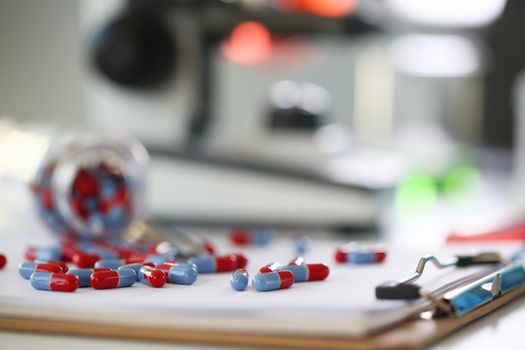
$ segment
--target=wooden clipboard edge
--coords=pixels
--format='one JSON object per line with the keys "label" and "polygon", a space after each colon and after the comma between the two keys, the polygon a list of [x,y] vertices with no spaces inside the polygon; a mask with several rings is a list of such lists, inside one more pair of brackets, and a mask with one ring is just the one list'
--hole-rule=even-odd
{"label": "wooden clipboard edge", "polygon": [[185,330],[157,327],[141,327],[126,325],[109,325],[98,323],[64,321],[30,317],[0,316],[0,330],[59,334],[81,336],[95,336],[113,338],[206,344],[274,348],[299,349],[332,349],[336,350],[343,349],[368,350],[375,349],[387,350],[418,349],[428,346],[450,335],[474,321],[507,304],[525,294],[525,286],[521,286],[460,318],[429,319],[415,319],[406,322],[397,327],[367,338],[298,336],[294,335],[272,335],[252,333],[243,333],[194,330]]}

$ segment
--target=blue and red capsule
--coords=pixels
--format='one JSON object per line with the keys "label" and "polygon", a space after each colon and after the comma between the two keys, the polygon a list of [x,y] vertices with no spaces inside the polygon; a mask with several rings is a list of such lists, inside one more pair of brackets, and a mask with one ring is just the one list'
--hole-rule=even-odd
{"label": "blue and red capsule", "polygon": [[90,278],[91,286],[96,289],[108,289],[126,287],[132,286],[137,280],[137,274],[131,269],[122,269],[115,271],[114,270],[108,271],[103,271],[93,272]]}
{"label": "blue and red capsule", "polygon": [[74,275],[62,273],[35,272],[30,276],[30,282],[33,288],[40,290],[44,290],[66,292],[73,292],[77,290],[80,283],[78,278]]}
{"label": "blue and red capsule", "polygon": [[286,289],[290,287],[294,284],[294,276],[292,272],[287,270],[283,270],[281,271],[272,272],[264,273],[260,273],[255,276],[252,281],[252,284],[255,289],[260,292],[277,290],[282,289]]}
{"label": "blue and red capsule", "polygon": [[343,245],[337,248],[334,257],[337,263],[360,264],[366,264],[381,263],[385,260],[387,253],[383,246],[380,245],[372,246],[359,245],[359,244],[355,242],[351,242],[351,243]]}

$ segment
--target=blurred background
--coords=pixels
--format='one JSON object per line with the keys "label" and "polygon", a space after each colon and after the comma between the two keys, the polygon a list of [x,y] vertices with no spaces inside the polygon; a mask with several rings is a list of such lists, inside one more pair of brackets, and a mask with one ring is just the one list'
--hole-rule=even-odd
{"label": "blurred background", "polygon": [[436,215],[447,220],[434,221],[426,229],[447,230],[467,216],[484,212],[504,212],[503,217],[522,215],[525,202],[525,78],[519,76],[525,68],[525,3],[518,0],[209,0],[49,1],[0,0],[0,115],[4,116],[0,124],[0,174],[4,179],[29,178],[52,130],[87,125],[135,135],[153,155],[149,177],[148,207],[153,218],[191,225],[254,226],[258,225],[303,229],[367,230],[386,222],[411,223]]}

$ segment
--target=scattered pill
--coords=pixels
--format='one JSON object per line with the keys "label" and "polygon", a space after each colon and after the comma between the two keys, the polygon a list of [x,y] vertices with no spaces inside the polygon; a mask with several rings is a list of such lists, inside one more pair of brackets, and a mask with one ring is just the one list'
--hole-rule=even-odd
{"label": "scattered pill", "polygon": [[352,242],[341,246],[336,250],[335,255],[335,260],[340,263],[359,264],[364,264],[379,263],[384,261],[386,257],[386,251],[381,245],[371,246],[360,245],[355,242]]}
{"label": "scattered pill", "polygon": [[252,284],[255,289],[260,292],[267,291],[271,291],[280,289],[284,289],[288,288],[293,285],[294,281],[294,276],[292,272],[287,270],[282,270],[284,271],[280,271],[265,273],[260,273],[255,276],[252,281]]}
{"label": "scattered pill", "polygon": [[96,254],[100,257],[101,261],[103,259],[118,259],[118,254],[113,251],[112,250],[99,247],[89,247],[85,249],[85,253],[92,254]]}
{"label": "scattered pill", "polygon": [[237,269],[232,275],[230,281],[230,283],[233,289],[237,291],[244,291],[247,287],[249,281],[249,277],[248,272],[244,269],[240,268],[242,269]]}
{"label": "scattered pill", "polygon": [[280,263],[276,262],[272,262],[260,268],[259,272],[261,273],[265,273],[274,272],[278,270],[281,265]]}
{"label": "scattered pill", "polygon": [[235,245],[251,245],[264,246],[269,244],[274,234],[273,230],[265,229],[250,229],[252,230],[244,229],[235,229],[230,232],[229,237],[231,242]]}
{"label": "scattered pill", "polygon": [[116,271],[103,271],[93,272],[90,278],[91,284],[93,288],[98,289],[106,289],[126,287],[132,286],[137,280],[137,274],[131,269],[121,269]]}
{"label": "scattered pill", "polygon": [[294,282],[316,281],[320,281],[327,278],[329,274],[329,268],[327,265],[320,263],[317,264],[310,264],[292,265],[288,265],[280,267],[279,270],[282,271],[287,270],[292,272],[294,276]]}
{"label": "scattered pill", "polygon": [[91,276],[94,272],[105,271],[111,271],[111,269],[109,268],[94,268],[92,269],[72,269],[67,272],[67,274],[74,275],[79,279],[79,287],[90,287],[91,285]]}
{"label": "scattered pill", "polygon": [[24,262],[19,265],[18,271],[21,277],[25,279],[30,279],[31,274],[35,272],[59,273],[63,272],[61,266],[54,264],[39,264],[32,262]]}
{"label": "scattered pill", "polygon": [[189,285],[193,284],[196,280],[198,275],[197,267],[193,264],[185,263],[176,263],[174,264],[162,264],[157,266],[156,268],[162,271],[167,275],[167,282],[176,284]]}
{"label": "scattered pill", "polygon": [[113,270],[116,270],[123,265],[125,265],[125,263],[123,259],[102,259],[97,261],[94,265],[95,268],[109,268]]}
{"label": "scattered pill", "polygon": [[237,263],[235,255],[218,256],[208,255],[204,255],[189,259],[187,263],[195,264],[199,273],[203,273],[224,272],[234,271],[237,267]]}
{"label": "scattered pill", "polygon": [[60,273],[39,272],[35,272],[31,274],[30,281],[32,287],[38,290],[47,290],[65,292],[74,292],[79,286],[79,279],[75,275]]}
{"label": "scattered pill", "polygon": [[52,260],[62,260],[62,250],[58,247],[37,247],[31,246],[26,249],[25,254],[25,259],[32,261],[37,260],[41,261]]}
{"label": "scattered pill", "polygon": [[167,278],[166,274],[162,271],[149,266],[142,266],[137,273],[138,279],[141,283],[148,285],[155,288],[160,288],[164,286]]}

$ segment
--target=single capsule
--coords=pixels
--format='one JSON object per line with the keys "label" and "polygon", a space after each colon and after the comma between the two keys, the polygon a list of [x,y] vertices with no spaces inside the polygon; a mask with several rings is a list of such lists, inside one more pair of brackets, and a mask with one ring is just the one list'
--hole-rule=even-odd
{"label": "single capsule", "polygon": [[240,268],[242,269],[237,269],[232,275],[230,281],[230,283],[233,289],[237,291],[244,291],[247,287],[249,279],[249,277],[248,272],[244,269]]}
{"label": "single capsule", "polygon": [[31,274],[35,272],[59,273],[63,273],[62,269],[59,265],[53,264],[39,264],[32,262],[24,262],[19,265],[18,271],[21,277],[25,279],[30,279]]}
{"label": "single capsule", "polygon": [[359,264],[364,264],[379,263],[384,261],[386,257],[386,252],[382,246],[361,246],[355,242],[351,242],[351,243],[343,245],[338,248],[335,253],[335,260],[340,263]]}
{"label": "single capsule", "polygon": [[117,270],[126,269],[132,269],[137,275],[137,281],[138,279],[138,275],[140,268],[142,268],[144,266],[154,267],[156,266],[152,263],[148,262],[143,262],[145,263],[136,263],[126,264],[121,266],[117,268]]}
{"label": "single capsule", "polygon": [[273,237],[274,231],[267,229],[250,229],[252,230],[244,229],[236,229],[231,231],[229,237],[231,242],[235,245],[252,245],[263,246],[268,245]]}
{"label": "single capsule", "polygon": [[237,263],[235,255],[218,256],[206,255],[201,256],[195,257],[188,260],[188,263],[195,264],[199,273],[204,273],[223,272],[234,271],[237,267]]}
{"label": "single capsule", "polygon": [[52,260],[62,260],[62,250],[58,247],[39,247],[29,246],[25,252],[25,259],[32,261],[37,260],[41,261]]}
{"label": "single capsule", "polygon": [[121,269],[117,271],[105,271],[93,272],[90,278],[91,284],[93,288],[98,289],[107,289],[124,287],[128,287],[133,285],[137,280],[137,274],[131,269]]}
{"label": "single capsule", "polygon": [[277,262],[272,262],[260,268],[259,272],[261,273],[265,273],[274,272],[280,269],[281,264]]}
{"label": "single capsule", "polygon": [[264,273],[260,273],[255,276],[252,281],[252,284],[255,289],[260,292],[267,291],[271,291],[280,289],[284,289],[288,288],[293,285],[294,281],[294,276],[292,272],[287,270],[272,272]]}
{"label": "single capsule", "polygon": [[304,258],[300,256],[294,258],[287,264],[290,265],[303,265],[304,263]]}
{"label": "single capsule", "polygon": [[60,266],[62,271],[61,272],[66,274],[69,269],[66,263],[62,261],[50,260],[45,260],[39,261],[41,260],[36,260],[35,263],[40,264],[54,264]]}
{"label": "single capsule", "polygon": [[174,264],[162,264],[157,266],[156,268],[162,271],[166,274],[168,283],[171,283],[185,285],[191,285],[196,281],[198,273],[197,267],[193,264],[185,263],[176,263]]}
{"label": "single capsule", "polygon": [[79,286],[79,280],[76,276],[69,274],[60,273],[38,272],[34,272],[30,278],[30,282],[33,288],[40,290],[47,290],[65,292],[74,292]]}
{"label": "single capsule", "polygon": [[240,268],[245,268],[248,262],[247,256],[242,253],[233,253],[235,254],[230,254],[233,255],[235,257],[236,261],[237,268],[242,269]]}
{"label": "single capsule", "polygon": [[320,263],[316,264],[289,265],[280,267],[280,272],[285,270],[293,272],[295,282],[316,281],[320,281],[326,279],[329,274],[329,269],[327,265]]}
{"label": "single capsule", "polygon": [[0,255],[0,269],[3,269],[5,266],[7,262],[7,259],[5,255],[1,254]]}
{"label": "single capsule", "polygon": [[166,282],[167,277],[164,272],[158,269],[148,266],[142,266],[137,274],[138,280],[142,283],[150,286],[156,288],[160,288],[164,286]]}
{"label": "single capsule", "polygon": [[109,268],[95,268],[91,269],[71,269],[66,273],[72,275],[76,276],[79,280],[79,287],[90,287],[91,285],[90,279],[92,274],[95,272],[104,271],[111,271],[111,269]]}

